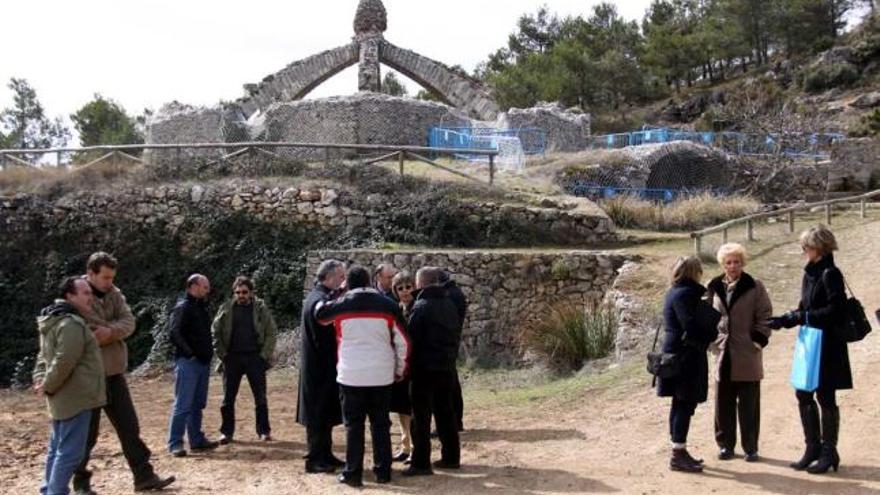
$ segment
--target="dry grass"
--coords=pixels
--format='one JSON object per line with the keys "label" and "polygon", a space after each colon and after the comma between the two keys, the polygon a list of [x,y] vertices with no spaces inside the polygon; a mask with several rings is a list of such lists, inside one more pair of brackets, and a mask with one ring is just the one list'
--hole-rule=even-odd
{"label": "dry grass", "polygon": [[706,227],[756,212],[760,207],[760,203],[753,198],[744,196],[730,196],[718,197],[707,193],[671,202],[665,205],[626,195],[600,201],[600,205],[618,226],[626,228],[638,228],[662,231],[687,231]]}
{"label": "dry grass", "polygon": [[127,160],[106,160],[87,166],[74,166],[70,168],[42,167],[13,167],[0,171],[0,195],[11,195],[17,193],[29,193],[58,194],[69,191],[90,189],[98,185],[112,181],[116,182],[124,178],[137,177],[144,166],[134,164]]}
{"label": "dry grass", "polygon": [[580,369],[587,361],[607,356],[613,347],[617,329],[617,318],[613,308],[601,305],[585,308],[569,304],[562,304],[546,308],[540,320],[526,327],[519,337],[520,342],[525,350],[536,354],[551,367],[561,371],[572,371]]}

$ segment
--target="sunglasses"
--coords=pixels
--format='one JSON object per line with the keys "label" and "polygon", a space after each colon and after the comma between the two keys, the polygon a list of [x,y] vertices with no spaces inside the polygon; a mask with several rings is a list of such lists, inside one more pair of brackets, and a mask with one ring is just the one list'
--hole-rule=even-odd
{"label": "sunglasses", "polygon": [[413,288],[413,286],[408,284],[406,285],[400,285],[395,287],[395,290],[399,290],[397,291],[404,290],[412,290]]}

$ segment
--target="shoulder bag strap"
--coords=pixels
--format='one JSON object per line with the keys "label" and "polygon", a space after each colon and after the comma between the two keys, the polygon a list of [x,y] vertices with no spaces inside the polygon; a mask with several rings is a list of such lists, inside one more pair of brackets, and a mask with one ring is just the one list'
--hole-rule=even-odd
{"label": "shoulder bag strap", "polygon": [[654,340],[652,346],[652,352],[656,350],[656,346],[659,335],[659,331],[662,326],[662,322],[657,325],[657,330],[656,328]]}

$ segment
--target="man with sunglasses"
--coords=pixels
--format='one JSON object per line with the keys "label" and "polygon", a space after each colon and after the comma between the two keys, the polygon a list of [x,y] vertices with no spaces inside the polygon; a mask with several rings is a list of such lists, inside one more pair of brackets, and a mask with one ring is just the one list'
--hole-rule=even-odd
{"label": "man with sunglasses", "polygon": [[212,323],[212,331],[214,350],[220,362],[223,374],[224,395],[221,410],[222,421],[220,443],[227,444],[233,440],[235,429],[235,402],[242,379],[246,375],[253,395],[255,406],[256,432],[260,441],[272,441],[268,410],[266,373],[270,365],[275,348],[277,327],[269,308],[262,299],[255,297],[255,285],[249,277],[238,276],[233,283],[233,298],[222,305]]}

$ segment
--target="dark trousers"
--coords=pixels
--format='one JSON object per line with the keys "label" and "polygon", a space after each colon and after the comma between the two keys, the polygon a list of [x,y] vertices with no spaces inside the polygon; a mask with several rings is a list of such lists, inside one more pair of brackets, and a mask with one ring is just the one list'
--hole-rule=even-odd
{"label": "dark trousers", "polygon": [[242,379],[246,375],[252,393],[255,405],[256,431],[257,435],[268,435],[271,431],[269,420],[267,397],[266,372],[266,363],[257,353],[247,354],[232,353],[227,355],[223,362],[224,366],[223,378],[224,394],[221,409],[222,423],[219,431],[227,437],[232,438],[235,432],[235,403]]}
{"label": "dark trousers", "polygon": [[[149,461],[151,452],[141,439],[138,419],[124,375],[106,376],[106,382],[107,404],[102,408],[115,430],[121,445],[123,454],[134,476],[135,483],[148,479],[155,473]],[[96,409],[92,417],[87,440],[85,456],[75,472],[73,482],[74,490],[90,486],[91,472],[86,469],[92,451],[97,442],[100,427],[101,409]]]}
{"label": "dark trousers", "polygon": [[455,380],[453,394],[453,404],[455,415],[457,419],[457,427],[459,431],[463,431],[463,398],[461,386],[457,370],[455,371]]}
{"label": "dark trousers", "polygon": [[414,372],[411,382],[411,394],[413,410],[412,435],[413,439],[413,451],[411,461],[413,467],[422,469],[430,468],[431,444],[430,436],[431,416],[433,412],[441,445],[441,457],[447,464],[458,464],[460,460],[460,449],[457,419],[454,406],[456,371]]}
{"label": "dark trousers", "polygon": [[308,450],[305,457],[308,464],[329,464],[332,454],[332,425],[306,425],[307,448]]}
{"label": "dark trousers", "polygon": [[365,420],[369,416],[373,449],[373,470],[377,475],[390,476],[392,457],[390,431],[391,422],[389,415],[392,389],[391,385],[375,387],[355,387],[340,385],[340,391],[343,420],[346,430],[346,465],[344,469],[345,474],[354,478],[362,477],[365,434]]}
{"label": "dark trousers", "polygon": [[723,379],[717,383],[715,410],[715,436],[717,445],[721,448],[731,450],[735,447],[737,438],[737,418],[738,416],[742,448],[746,454],[757,453],[760,427],[760,381],[738,382]]}
{"label": "dark trousers", "polygon": [[673,397],[671,407],[669,420],[671,441],[674,443],[685,444],[687,440],[691,419],[697,406],[697,402],[683,401]]}

